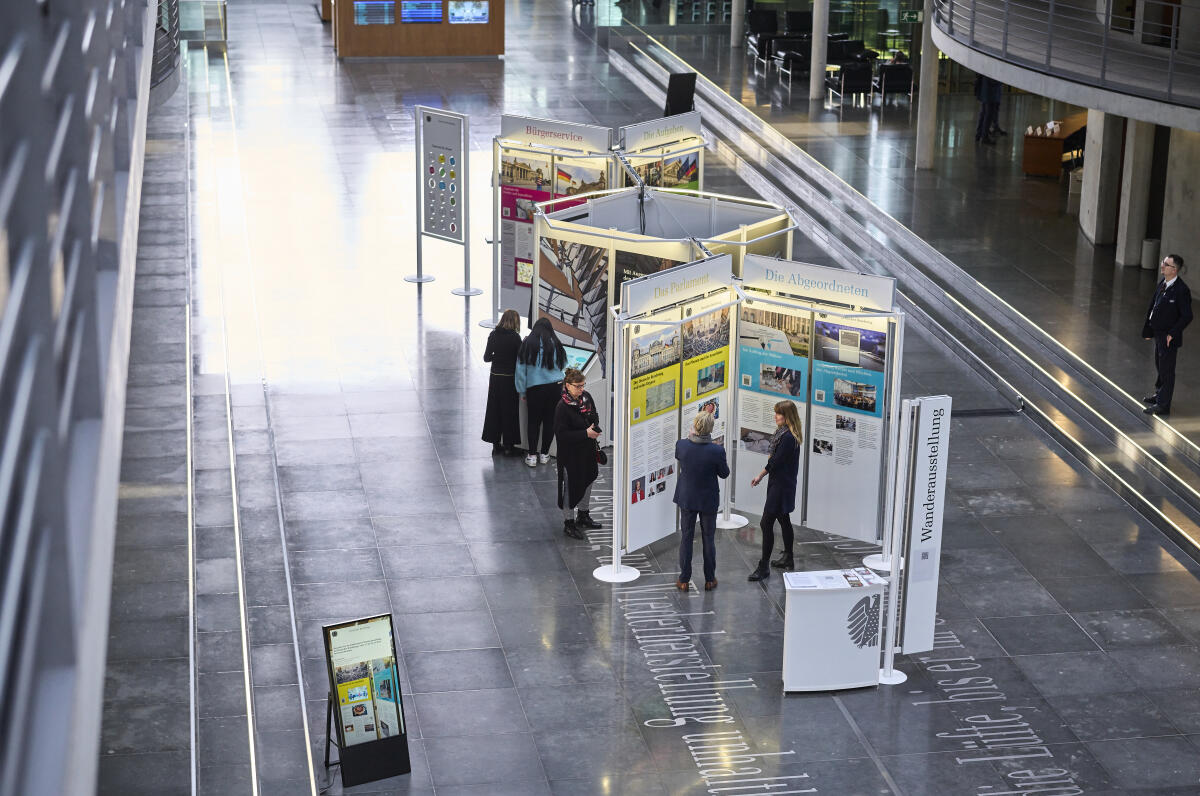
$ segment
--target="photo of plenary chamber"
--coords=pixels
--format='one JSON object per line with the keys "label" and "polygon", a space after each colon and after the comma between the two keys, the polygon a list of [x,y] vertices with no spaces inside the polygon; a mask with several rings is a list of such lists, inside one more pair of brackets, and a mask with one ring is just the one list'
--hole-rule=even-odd
{"label": "photo of plenary chamber", "polygon": [[816,357],[819,361],[863,368],[882,373],[885,366],[887,336],[885,332],[862,329],[818,320],[815,324],[815,337]]}
{"label": "photo of plenary chamber", "polygon": [[785,313],[743,306],[741,310],[739,329],[739,344],[779,354],[789,354],[801,357],[809,357],[812,322],[810,316]]}
{"label": "photo of plenary chamber", "polygon": [[716,312],[711,312],[693,317],[682,324],[683,354],[684,359],[691,359],[725,346],[729,345],[729,307]]}
{"label": "photo of plenary chamber", "polygon": [[876,412],[877,398],[877,389],[875,385],[866,384],[843,379],[834,379],[834,401],[836,405],[872,413]]}

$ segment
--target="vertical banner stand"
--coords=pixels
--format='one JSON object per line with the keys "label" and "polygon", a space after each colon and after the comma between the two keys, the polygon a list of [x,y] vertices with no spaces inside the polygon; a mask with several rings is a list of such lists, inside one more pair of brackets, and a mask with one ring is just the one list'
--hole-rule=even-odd
{"label": "vertical banner stand", "polygon": [[[738,529],[749,525],[749,519],[743,515],[731,513],[731,488],[735,478],[737,462],[736,449],[737,442],[731,430],[736,427],[739,408],[739,391],[736,386],[729,390],[730,398],[726,437],[727,443],[733,438],[733,454],[727,453],[731,461],[730,475],[720,483],[722,498],[722,509],[716,521],[716,528],[727,530]],[[737,332],[740,318],[738,313],[731,313],[730,340],[730,374],[736,375],[739,371],[739,346]],[[735,284],[735,289],[739,298],[745,301],[746,295]]]}
{"label": "vertical banner stand", "polygon": [[[892,461],[894,470],[890,485],[894,496],[891,505],[890,525],[887,536],[892,553],[902,549],[910,475],[914,443],[912,439],[914,403],[911,399],[905,399],[902,404],[896,457]],[[879,680],[881,684],[894,685],[904,683],[907,679],[906,673],[894,669],[894,660],[898,636],[900,566],[892,566],[888,576],[886,620],[881,614],[881,621],[885,623],[880,636],[883,648],[884,657]]]}
{"label": "vertical banner stand", "polygon": [[610,422],[614,431],[613,485],[612,565],[605,564],[594,569],[593,576],[598,580],[609,583],[626,583],[637,579],[640,574],[638,570],[620,563],[625,540],[620,536],[625,525],[626,503],[619,497],[622,493],[618,486],[628,476],[625,464],[627,440],[621,439],[617,446],[618,437],[626,435],[624,419],[628,410],[627,401],[628,380],[625,373],[625,322],[617,315],[614,326],[615,337],[620,341],[620,355],[612,357],[615,405],[614,416]]}
{"label": "vertical banner stand", "polygon": [[405,277],[406,281],[418,283],[433,281],[434,277],[423,273],[423,237],[427,235],[463,245],[464,286],[451,290],[453,294],[466,297],[480,295],[483,291],[470,285],[469,120],[465,115],[421,106],[414,106],[416,167],[414,176],[417,198],[417,274]]}
{"label": "vertical banner stand", "polygon": [[[890,532],[883,535],[882,553],[866,555],[863,559],[864,566],[880,572],[891,572],[898,568],[893,566],[893,555],[901,555],[896,552],[900,537],[895,540]],[[900,356],[889,357],[892,369],[892,387],[889,397],[889,416],[898,417],[897,405],[900,401],[899,374]],[[900,315],[896,317],[895,332],[891,337],[893,344],[893,351],[903,352],[904,332],[904,316]],[[891,428],[888,437],[888,459],[895,467],[900,455],[896,428]],[[885,497],[885,511],[888,518],[898,513],[895,506],[902,493],[892,490]],[[893,481],[897,488],[903,486],[901,482]],[[903,566],[902,559],[899,566]]]}

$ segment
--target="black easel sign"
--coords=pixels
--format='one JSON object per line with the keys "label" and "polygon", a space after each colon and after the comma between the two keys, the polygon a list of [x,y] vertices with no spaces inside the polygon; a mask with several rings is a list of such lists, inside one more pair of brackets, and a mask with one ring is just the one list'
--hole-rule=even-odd
{"label": "black easel sign", "polygon": [[339,750],[343,786],[350,786],[411,772],[397,664],[391,614],[385,614],[322,627],[330,685],[327,715],[332,727],[326,746],[326,766],[329,766],[329,742],[335,743]]}

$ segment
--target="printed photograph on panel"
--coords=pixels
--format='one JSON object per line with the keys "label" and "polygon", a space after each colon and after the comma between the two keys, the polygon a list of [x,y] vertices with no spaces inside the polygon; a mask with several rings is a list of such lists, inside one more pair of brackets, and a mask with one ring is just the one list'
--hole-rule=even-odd
{"label": "printed photograph on panel", "polygon": [[834,379],[834,403],[839,406],[850,408],[869,413],[875,413],[877,404],[877,389],[875,385],[851,381],[844,379]]}
{"label": "printed photograph on panel", "polygon": [[699,152],[693,152],[674,158],[667,158],[663,160],[661,178],[661,187],[696,190],[700,189],[699,170]]}
{"label": "printed photograph on panel", "polygon": [[878,372],[884,372],[886,355],[886,332],[859,328],[825,321],[817,321],[815,325],[815,335],[816,357],[819,361],[863,368]]}
{"label": "printed photograph on panel", "polygon": [[559,196],[569,196],[608,189],[607,176],[607,161],[601,158],[591,159],[557,158],[556,161],[554,193]]}
{"label": "printed photograph on panel", "polygon": [[606,339],[607,280],[608,264],[607,249],[550,238],[542,238],[539,243],[539,317],[548,318],[565,344],[601,351],[605,351]]}
{"label": "printed photograph on panel", "polygon": [[682,332],[684,349],[683,354],[684,359],[692,359],[714,350],[728,346],[730,329],[729,318],[729,307],[716,312],[711,312],[693,317],[682,324]]}
{"label": "printed photograph on panel", "polygon": [[662,327],[662,331],[656,334],[647,334],[633,339],[631,353],[631,376],[636,377],[680,363],[680,351],[679,332],[677,327]]}
{"label": "printed photograph on panel", "polygon": [[[644,160],[636,158],[629,158],[630,162],[636,172],[647,187],[657,187],[661,185],[663,164],[661,160],[655,159]],[[622,182],[624,187],[631,187],[637,185],[629,176],[626,171]]]}
{"label": "printed photograph on panel", "polygon": [[510,154],[501,154],[501,184],[543,191],[550,191],[551,163],[549,157],[543,158],[531,153],[521,152],[514,152]]}
{"label": "printed photograph on panel", "polygon": [[620,301],[620,289],[623,282],[663,271],[681,264],[681,262],[668,258],[634,253],[618,250],[615,254],[615,278],[614,293],[615,301]]}
{"label": "printed photograph on panel", "polygon": [[801,357],[809,357],[812,332],[811,316],[777,312],[771,310],[742,306],[739,328],[739,345],[757,347],[762,350],[780,354],[789,354]]}

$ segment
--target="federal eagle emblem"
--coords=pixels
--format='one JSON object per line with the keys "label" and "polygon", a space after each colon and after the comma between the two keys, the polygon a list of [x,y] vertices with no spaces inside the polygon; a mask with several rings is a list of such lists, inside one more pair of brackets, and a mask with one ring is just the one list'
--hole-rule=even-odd
{"label": "federal eagle emblem", "polygon": [[847,629],[850,639],[860,648],[875,646],[879,643],[878,633],[881,595],[863,597],[852,608],[847,617]]}

